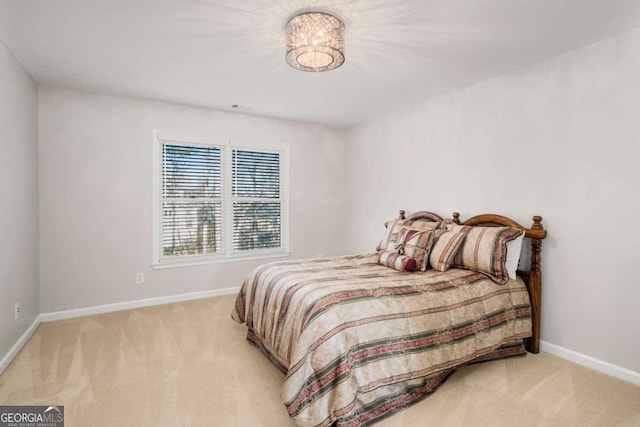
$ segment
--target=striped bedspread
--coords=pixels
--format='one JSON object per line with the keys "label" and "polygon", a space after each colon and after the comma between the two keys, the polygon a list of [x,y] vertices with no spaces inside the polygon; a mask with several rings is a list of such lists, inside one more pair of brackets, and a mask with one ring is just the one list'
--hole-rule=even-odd
{"label": "striped bedspread", "polygon": [[299,426],[360,426],[404,407],[435,389],[459,364],[523,353],[522,339],[531,335],[530,306],[526,288],[520,280],[511,280],[505,285],[496,284],[481,274],[469,270],[451,269],[444,273],[435,271],[404,273],[377,264],[375,254],[269,263],[254,270],[242,286],[232,314],[233,319],[248,326],[248,339],[259,347],[286,376],[281,396],[291,417]]}

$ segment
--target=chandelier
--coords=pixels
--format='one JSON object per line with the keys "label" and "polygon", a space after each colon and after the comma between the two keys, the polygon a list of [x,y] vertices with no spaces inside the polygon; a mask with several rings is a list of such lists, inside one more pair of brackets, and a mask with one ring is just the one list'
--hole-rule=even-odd
{"label": "chandelier", "polygon": [[339,19],[329,14],[321,12],[310,12],[299,14],[291,19],[286,25],[287,39],[287,47],[286,60],[289,65],[299,70],[313,72],[328,71],[341,66],[344,62],[344,23]]}

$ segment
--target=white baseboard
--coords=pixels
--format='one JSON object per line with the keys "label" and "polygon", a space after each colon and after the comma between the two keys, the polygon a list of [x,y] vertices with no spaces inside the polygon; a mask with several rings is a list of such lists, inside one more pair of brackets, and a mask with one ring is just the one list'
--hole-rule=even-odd
{"label": "white baseboard", "polygon": [[540,345],[541,350],[578,364],[617,378],[640,386],[640,373],[612,364],[578,352],[541,340]]}
{"label": "white baseboard", "polygon": [[172,303],[233,294],[238,292],[240,287],[219,289],[190,293],[144,299],[104,305],[41,314],[40,319],[43,322],[47,322],[74,318],[106,313],[124,310]]}
{"label": "white baseboard", "polygon": [[29,327],[21,336],[18,340],[5,355],[0,361],[0,373],[1,375],[4,371],[18,354],[23,347],[27,342],[40,324],[41,320],[40,316],[37,316]]}

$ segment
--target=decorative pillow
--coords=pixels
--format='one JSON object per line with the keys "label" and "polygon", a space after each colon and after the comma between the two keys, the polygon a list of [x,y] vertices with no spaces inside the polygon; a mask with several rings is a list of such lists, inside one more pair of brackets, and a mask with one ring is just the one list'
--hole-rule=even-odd
{"label": "decorative pillow", "polygon": [[[497,283],[504,284],[509,280],[509,276],[505,266],[507,255],[507,242],[511,241],[523,234],[523,231],[515,228],[507,227],[486,227],[477,226],[469,228],[465,240],[454,259],[454,266],[473,270],[485,274]],[[452,229],[455,230],[461,226],[453,226]]]}
{"label": "decorative pillow", "polygon": [[434,235],[434,242],[431,249],[429,257],[429,262],[432,268],[442,272],[447,271],[450,267],[463,242],[468,230],[462,232],[442,230],[437,230]]}
{"label": "decorative pillow", "polygon": [[378,253],[378,264],[393,268],[401,272],[412,272],[416,271],[416,262],[413,258],[393,252],[388,251],[384,251]]}
{"label": "decorative pillow", "polygon": [[441,224],[441,222],[433,222],[422,220],[404,220],[396,219],[387,222],[384,236],[378,245],[376,251],[394,250],[396,245],[390,245],[390,241],[397,242],[402,227],[410,227],[426,229],[433,229],[438,228]]}
{"label": "decorative pillow", "polygon": [[515,279],[518,266],[524,238],[524,233],[513,240],[507,242],[507,256],[505,265],[508,275],[510,279]]}
{"label": "decorative pillow", "polygon": [[467,232],[473,227],[457,224],[450,219],[446,219],[443,223],[443,228],[449,231],[462,232]]}
{"label": "decorative pillow", "polygon": [[438,228],[441,224],[442,223],[437,221],[421,220],[403,220],[404,222],[403,226],[404,225],[413,227],[418,228],[422,228],[433,229]]}
{"label": "decorative pillow", "polygon": [[402,230],[398,239],[397,250],[398,248],[398,253],[403,254],[412,258],[416,261],[416,269],[420,271],[426,271],[428,266],[429,254],[433,242],[434,230],[428,229],[413,228],[405,227]]}

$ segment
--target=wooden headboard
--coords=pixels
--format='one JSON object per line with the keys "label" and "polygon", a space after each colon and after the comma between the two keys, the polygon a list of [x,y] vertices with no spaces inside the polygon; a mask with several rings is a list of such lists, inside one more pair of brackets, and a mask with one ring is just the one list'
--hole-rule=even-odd
{"label": "wooden headboard", "polygon": [[[530,228],[525,227],[510,218],[494,214],[485,214],[473,216],[464,221],[460,221],[460,215],[457,211],[452,213],[452,221],[458,224],[470,226],[507,226],[523,230],[526,238],[531,238],[531,261],[529,270],[518,270],[517,273],[522,279],[526,285],[529,293],[532,310],[532,336],[525,341],[525,348],[532,353],[539,353],[540,329],[541,289],[541,240],[547,236],[542,224],[542,216],[533,216],[533,222]],[[418,211],[405,218],[405,210],[400,210],[399,219],[417,220],[442,221],[442,217],[432,212],[426,211]]]}
{"label": "wooden headboard", "polygon": [[438,215],[432,212],[428,211],[419,211],[412,214],[408,217],[405,217],[405,213],[404,209],[399,211],[400,219],[415,220],[426,220],[430,221],[435,222],[443,221],[444,219]]}

